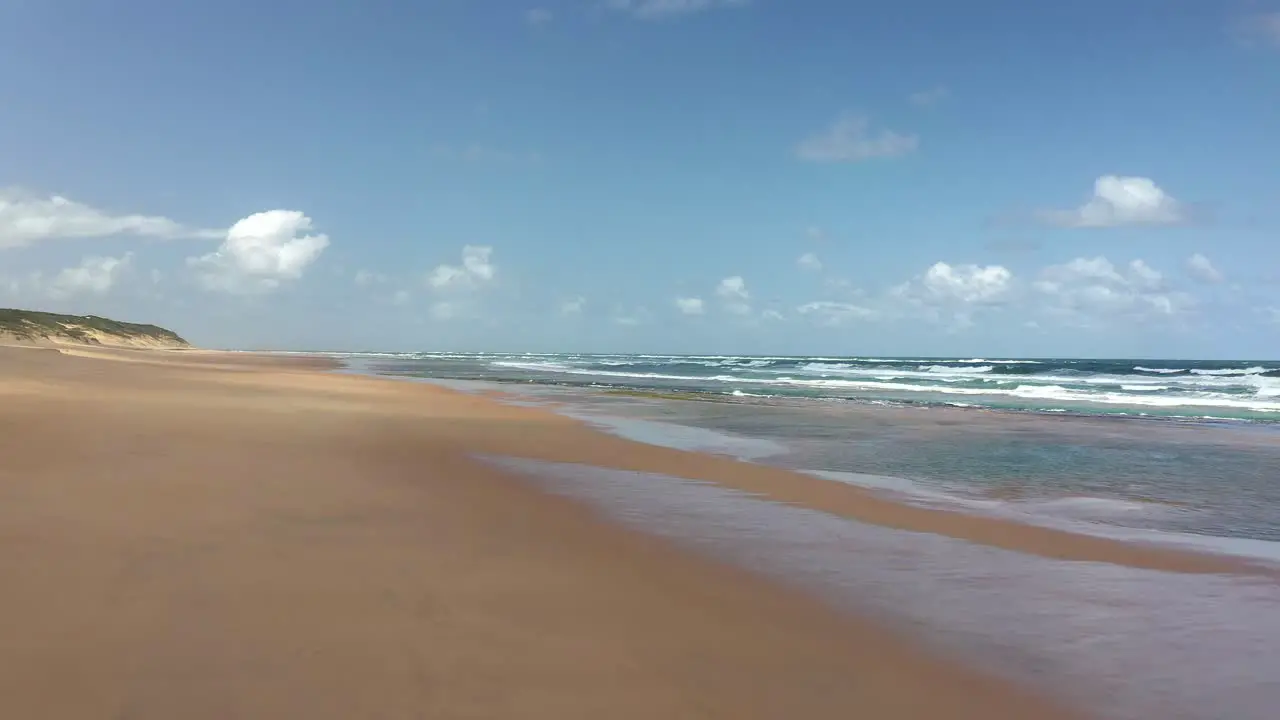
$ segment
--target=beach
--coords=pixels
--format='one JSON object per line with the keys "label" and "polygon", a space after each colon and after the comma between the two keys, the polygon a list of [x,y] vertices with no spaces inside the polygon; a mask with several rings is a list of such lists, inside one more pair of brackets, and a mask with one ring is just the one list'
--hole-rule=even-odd
{"label": "beach", "polygon": [[[866,543],[865,578],[882,590],[912,590],[910,556],[900,554],[892,576],[871,563],[872,549],[887,538],[907,537],[956,549],[954,558],[997,556],[1010,573],[1053,562],[1113,578],[1244,584],[1265,594],[1240,601],[1271,608],[1274,567],[1245,558],[1130,542],[895,501],[867,489],[729,457],[633,442],[542,406],[418,383],[331,372],[332,360],[299,356],[50,348],[0,348],[0,708],[6,716],[54,718],[411,717],[467,718],[1086,717],[1050,671],[1041,685],[1001,675],[999,662],[967,662],[961,644],[943,642],[824,590],[825,569],[786,581],[795,559],[762,545],[748,554],[732,535],[688,539],[726,507],[741,507],[739,521],[765,505],[802,516],[824,535],[803,540],[816,559],[836,541],[846,561]],[[1221,691],[1245,703],[1222,717],[1251,717],[1274,692],[1264,679],[1236,678]],[[1131,717],[1173,702],[1158,693],[1124,706]],[[1245,661],[1270,660],[1272,649],[1245,648]],[[625,508],[604,492],[614,486],[632,494]],[[665,516],[665,530],[649,532],[644,525]],[[652,501],[685,498],[664,510]]]}

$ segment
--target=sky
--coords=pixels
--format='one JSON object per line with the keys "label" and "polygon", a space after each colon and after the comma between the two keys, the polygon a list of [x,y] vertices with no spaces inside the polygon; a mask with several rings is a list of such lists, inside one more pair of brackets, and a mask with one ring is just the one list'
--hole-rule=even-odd
{"label": "sky", "polygon": [[605,352],[999,356],[1276,358],[1280,345],[1280,0],[1079,0],[1071,3],[928,0],[218,0],[1,0],[0,13],[0,305],[159,323],[206,347],[305,350]]}

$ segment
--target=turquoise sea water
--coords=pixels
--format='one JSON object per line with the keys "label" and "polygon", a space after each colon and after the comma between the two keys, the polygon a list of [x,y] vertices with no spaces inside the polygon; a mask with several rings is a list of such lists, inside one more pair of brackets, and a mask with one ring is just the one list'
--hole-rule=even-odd
{"label": "turquoise sea water", "polygon": [[608,355],[571,355],[419,353],[383,356],[384,365],[404,372],[445,377],[557,385],[686,391],[764,398],[821,398],[895,403],[970,406],[1036,411],[1273,421],[1280,420],[1280,361],[1239,361],[922,358]]}
{"label": "turquoise sea water", "polygon": [[1280,417],[1280,399],[1271,394],[1280,381],[1280,363],[1106,360],[790,358],[439,354],[369,354],[344,355],[347,362],[371,372],[436,380],[496,383],[532,398],[552,398],[601,422],[624,420],[647,441],[720,451],[875,488],[914,502],[949,503],[974,511],[1020,514],[1045,522],[1085,521],[1091,529],[1159,530],[1212,538],[1280,541]]}

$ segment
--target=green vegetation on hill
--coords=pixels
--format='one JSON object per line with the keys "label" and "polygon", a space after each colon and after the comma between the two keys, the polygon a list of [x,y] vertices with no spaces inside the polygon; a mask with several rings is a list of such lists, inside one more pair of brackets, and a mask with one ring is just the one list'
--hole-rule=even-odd
{"label": "green vegetation on hill", "polygon": [[58,341],[98,345],[131,345],[177,347],[189,347],[188,343],[173,331],[153,325],[122,322],[96,316],[79,316],[13,309],[0,309],[0,336],[6,335],[22,341]]}

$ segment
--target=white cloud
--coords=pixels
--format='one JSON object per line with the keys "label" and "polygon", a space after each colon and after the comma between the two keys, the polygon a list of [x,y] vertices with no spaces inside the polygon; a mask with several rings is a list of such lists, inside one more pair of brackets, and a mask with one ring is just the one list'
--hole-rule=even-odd
{"label": "white cloud", "polygon": [[725,309],[735,314],[745,315],[750,313],[750,295],[747,289],[745,281],[741,276],[730,276],[721,280],[716,290],[716,294],[722,299]]}
{"label": "white cloud", "polygon": [[719,284],[716,291],[719,296],[728,299],[733,299],[748,300],[750,296],[745,284],[745,280],[740,276],[731,276],[723,279]]}
{"label": "white cloud", "polygon": [[539,27],[549,24],[553,19],[553,13],[548,9],[539,7],[527,10],[524,16],[527,23],[532,26]]}
{"label": "white cloud", "polygon": [[1187,271],[1194,278],[1200,281],[1208,283],[1219,283],[1224,280],[1224,276],[1212,263],[1207,257],[1199,253],[1195,253],[1187,260]]}
{"label": "white cloud", "polygon": [[160,239],[193,238],[215,238],[221,236],[221,231],[191,229],[166,217],[131,214],[115,215],[58,195],[39,197],[17,190],[0,190],[0,249],[22,247],[54,239],[95,238],[123,235]]}
{"label": "white cloud", "polygon": [[773,309],[766,309],[761,314],[762,319],[779,321],[785,319],[782,313]]}
{"label": "white cloud", "polygon": [[1184,293],[1172,291],[1168,288],[1163,275],[1140,260],[1135,260],[1122,270],[1103,257],[1078,258],[1067,263],[1044,269],[1033,287],[1050,301],[1049,310],[1081,325],[1098,324],[1114,318],[1152,318],[1177,316],[1194,307],[1194,299]]}
{"label": "white cloud", "polygon": [[1154,291],[1162,289],[1165,284],[1162,274],[1149,266],[1140,259],[1134,259],[1129,266],[1129,276],[1131,285],[1141,290],[1148,291]]}
{"label": "white cloud", "polygon": [[816,254],[811,252],[806,252],[797,259],[797,265],[802,269],[814,271],[821,271],[823,267],[822,263]]}
{"label": "white cloud", "polygon": [[312,227],[312,220],[301,212],[289,210],[271,210],[251,215],[237,222],[226,232],[225,239],[218,249],[204,256],[188,258],[188,264],[197,270],[204,285],[209,289],[238,293],[264,292],[276,289],[285,282],[299,279],[303,273],[323,252],[330,242],[326,234],[308,234]]}
{"label": "white cloud", "polygon": [[935,87],[913,93],[908,98],[911,103],[919,107],[929,107],[935,105],[948,97],[950,93],[949,89],[944,86],[935,86]]}
{"label": "white cloud", "polygon": [[[51,276],[39,270],[17,278],[0,278],[0,288],[26,301],[42,298],[60,300],[75,297],[105,295],[118,286],[132,268],[132,253],[126,253],[120,257],[86,256],[75,266],[62,269]],[[153,282],[156,271],[152,270]]]}
{"label": "white cloud", "polygon": [[496,277],[496,268],[491,261],[492,247],[466,245],[462,251],[462,264],[457,266],[444,264],[437,266],[427,275],[427,284],[438,291],[474,289],[490,282]]}
{"label": "white cloud", "polygon": [[688,315],[702,315],[704,312],[704,303],[702,299],[697,297],[680,297],[675,299],[675,305],[681,313]]}
{"label": "white cloud", "polygon": [[586,303],[586,297],[578,296],[573,298],[566,300],[560,304],[559,310],[562,315],[575,315],[579,314],[584,310]]}
{"label": "white cloud", "polygon": [[131,264],[132,255],[127,253],[121,257],[86,256],[79,265],[61,270],[48,283],[46,290],[51,297],[62,298],[83,295],[105,295],[117,284],[123,274],[128,271]]}
{"label": "white cloud", "polygon": [[655,20],[675,17],[710,10],[743,7],[749,4],[751,0],[604,0],[603,4],[607,9],[628,14],[640,19]]}
{"label": "white cloud", "polygon": [[878,314],[872,309],[848,303],[828,301],[816,301],[799,306],[796,311],[802,315],[814,317],[822,325],[837,326],[852,321],[874,319]]}
{"label": "white cloud", "polygon": [[805,161],[829,163],[855,162],[878,157],[892,157],[910,153],[918,148],[918,136],[902,134],[886,129],[871,134],[869,120],[863,116],[847,113],[825,131],[804,140],[797,145],[795,150],[797,157]]}
{"label": "white cloud", "polygon": [[1041,212],[1042,218],[1050,223],[1067,227],[1086,228],[1111,227],[1125,225],[1170,225],[1183,223],[1187,220],[1183,206],[1148,178],[1107,175],[1095,180],[1093,198],[1075,210]]}
{"label": "white cloud", "polygon": [[921,276],[915,280],[895,288],[894,294],[928,304],[951,305],[988,305],[1000,303],[1009,292],[1013,278],[1011,271],[1000,265],[982,266],[967,264],[953,266],[944,262],[936,262]]}
{"label": "white cloud", "polygon": [[1012,272],[1000,265],[980,266],[972,264],[953,265],[938,261],[919,277],[890,289],[888,296],[892,306],[897,305],[896,312],[919,313],[926,319],[936,322],[948,321],[954,331],[973,325],[973,315],[985,309],[1002,305],[1012,292],[1014,279]]}

